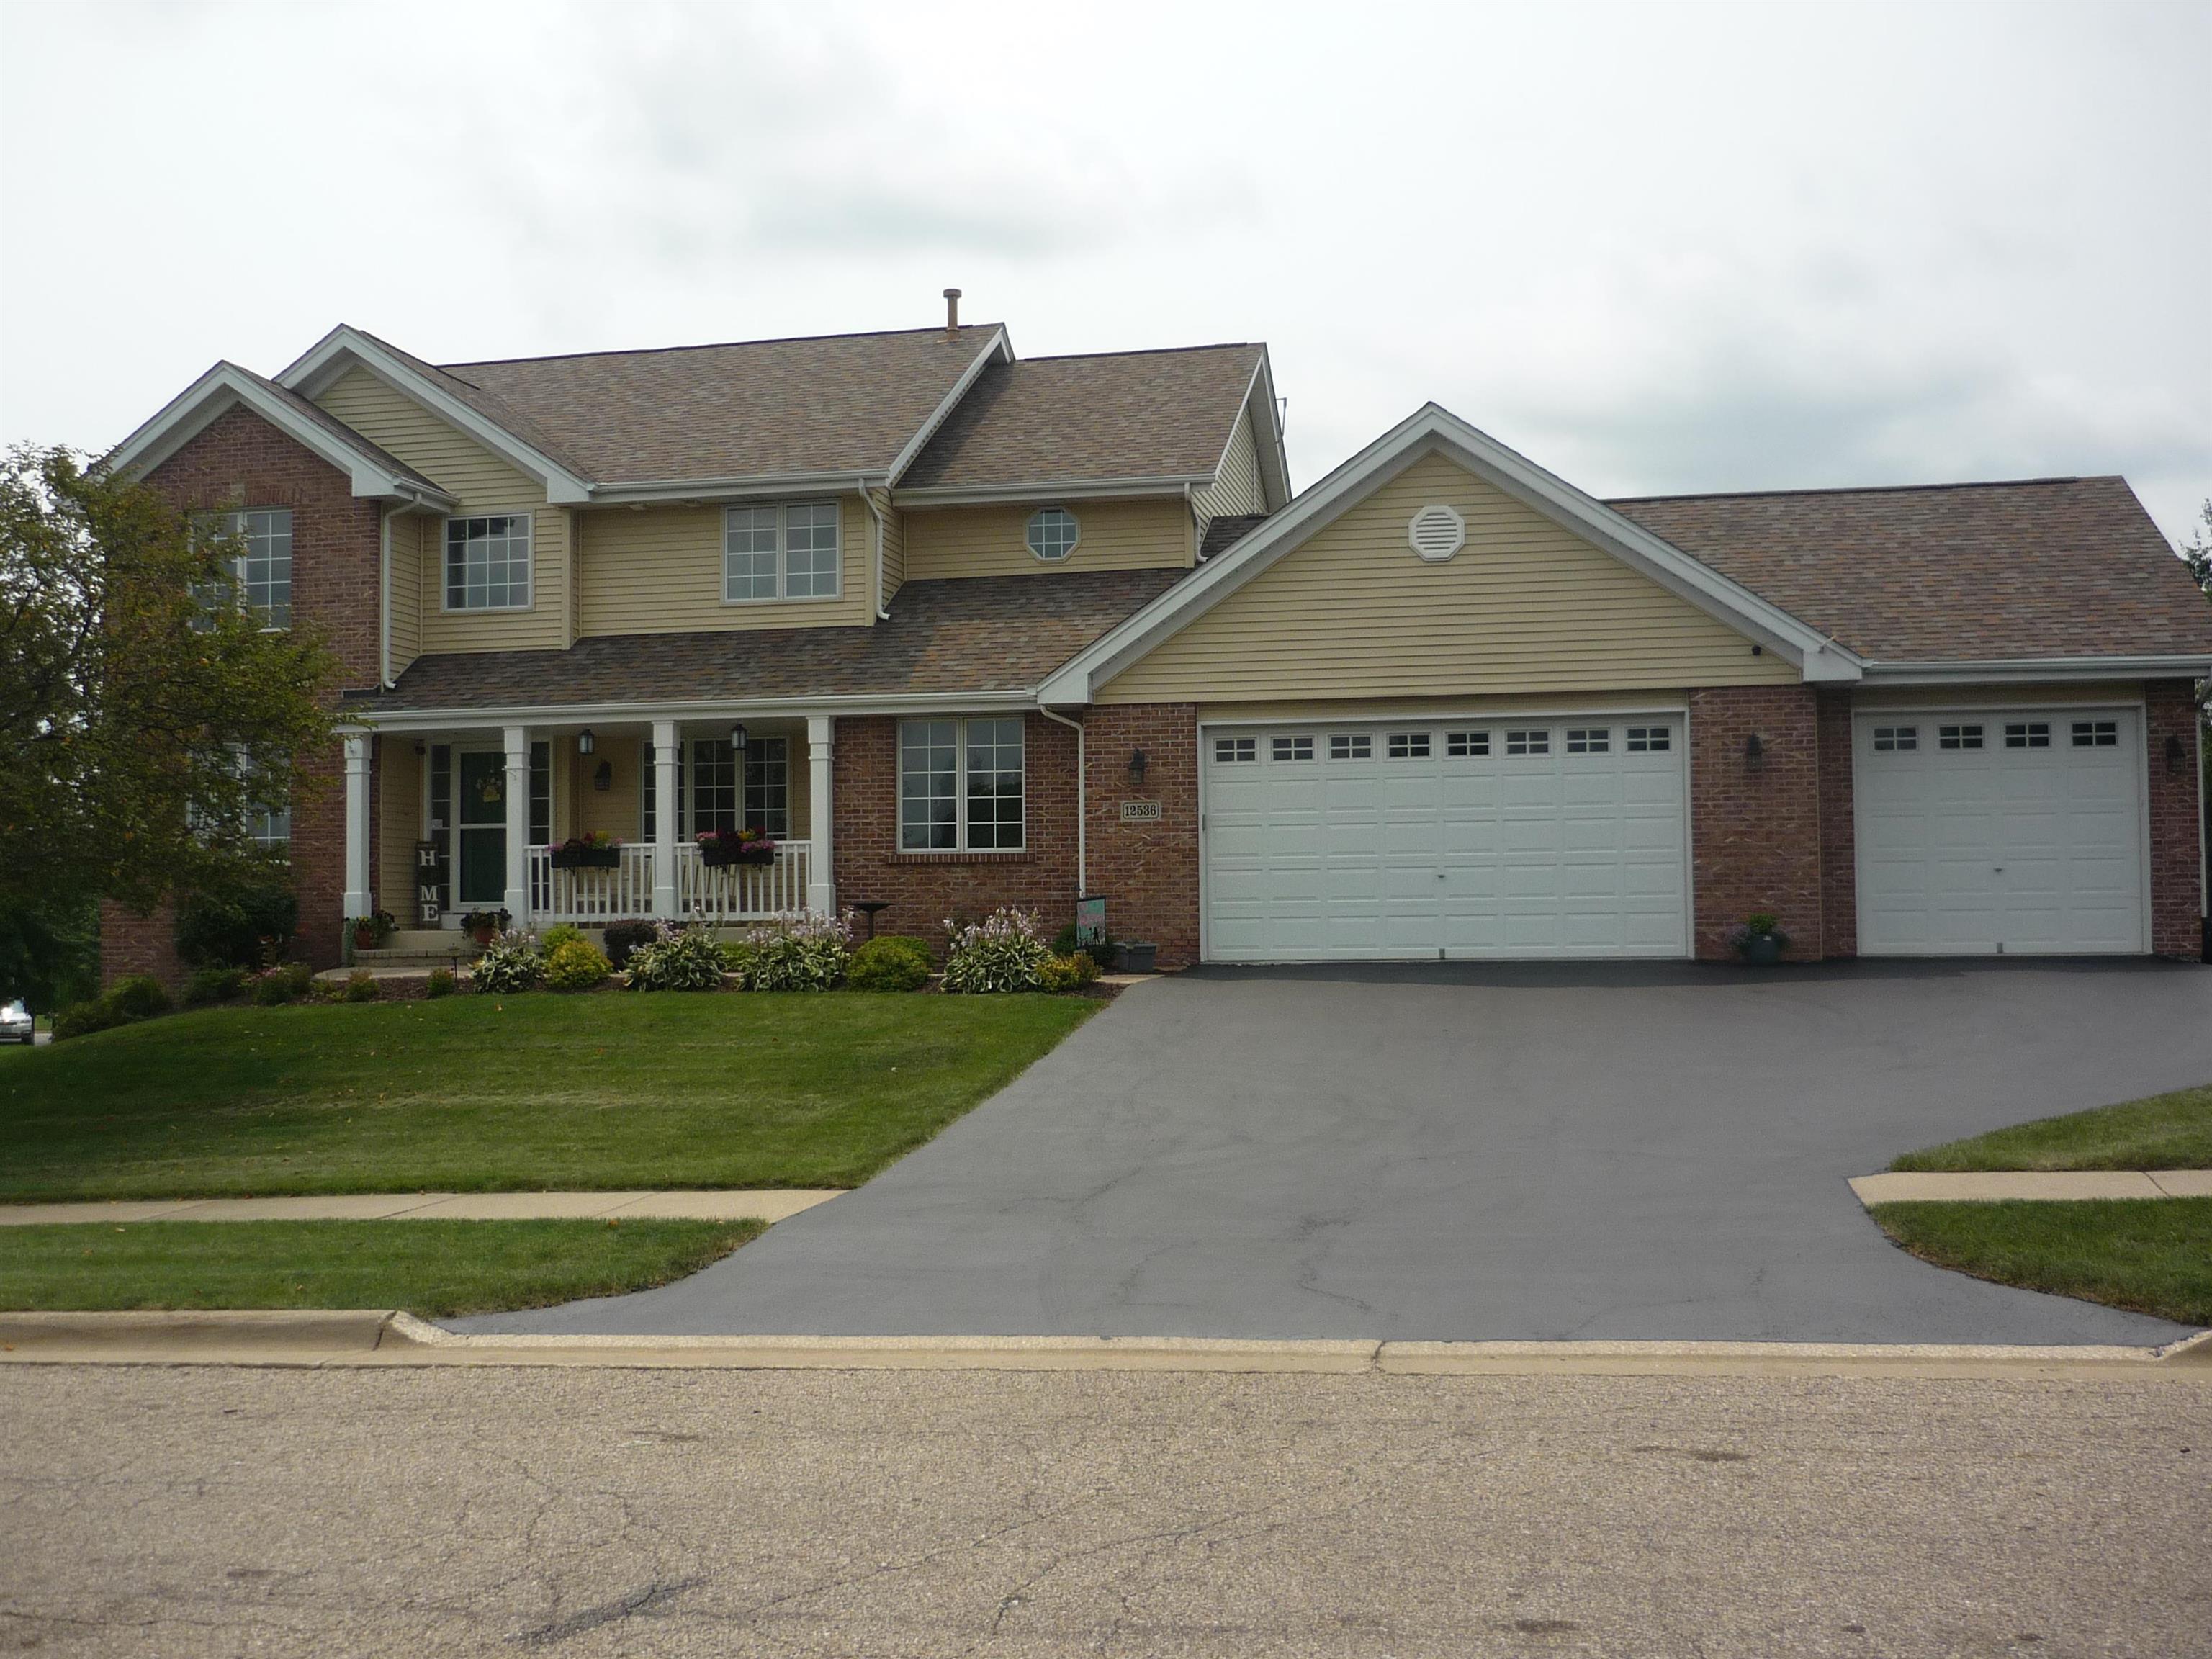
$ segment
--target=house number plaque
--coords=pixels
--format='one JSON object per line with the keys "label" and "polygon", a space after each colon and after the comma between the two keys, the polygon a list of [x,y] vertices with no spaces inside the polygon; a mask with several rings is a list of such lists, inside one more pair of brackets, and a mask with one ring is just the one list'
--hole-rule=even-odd
{"label": "house number plaque", "polygon": [[1120,819],[1125,823],[1157,823],[1162,820],[1161,801],[1154,800],[1125,800],[1120,803]]}

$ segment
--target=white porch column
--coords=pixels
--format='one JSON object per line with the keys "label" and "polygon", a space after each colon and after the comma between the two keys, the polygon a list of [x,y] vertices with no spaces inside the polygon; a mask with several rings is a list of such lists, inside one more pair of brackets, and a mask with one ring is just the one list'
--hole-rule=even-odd
{"label": "white porch column", "polygon": [[655,813],[655,832],[653,847],[652,909],[654,916],[673,921],[679,914],[676,858],[678,807],[678,775],[679,749],[676,723],[671,720],[655,720],[652,732]]}
{"label": "white porch column", "polygon": [[810,716],[808,720],[808,754],[810,768],[810,854],[807,908],[823,915],[835,915],[836,910],[833,834],[834,807],[833,804],[834,716]]}
{"label": "white porch column", "polygon": [[344,820],[344,912],[348,919],[370,915],[374,906],[370,885],[369,737],[365,734],[349,734],[343,738],[345,792]]}
{"label": "white porch column", "polygon": [[503,906],[510,914],[514,928],[526,931],[530,926],[529,850],[531,765],[530,730],[520,726],[503,728],[506,787],[505,807],[506,879]]}

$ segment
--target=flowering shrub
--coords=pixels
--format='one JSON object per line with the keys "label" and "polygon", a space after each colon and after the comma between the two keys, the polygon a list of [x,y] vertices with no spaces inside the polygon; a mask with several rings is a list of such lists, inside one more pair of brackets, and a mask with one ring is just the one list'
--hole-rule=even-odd
{"label": "flowering shrub", "polygon": [[480,993],[505,994],[535,989],[543,981],[546,961],[534,937],[519,931],[507,931],[495,934],[471,969],[471,988]]}
{"label": "flowering shrub", "polygon": [[605,982],[611,972],[607,958],[589,941],[580,935],[553,944],[545,955],[544,983],[549,989],[558,991],[580,991],[591,989]]}
{"label": "flowering shrub", "polygon": [[1002,907],[981,922],[962,927],[949,919],[945,924],[950,940],[943,981],[944,990],[950,993],[992,993],[1031,991],[1042,988],[1047,964],[1053,959],[1050,946],[1040,933],[1038,915]]}
{"label": "flowering shrub", "polygon": [[850,913],[840,917],[802,911],[781,914],[751,933],[752,957],[745,974],[749,988],[762,991],[827,991],[843,981],[850,953]]}
{"label": "flowering shrub", "polygon": [[632,989],[651,991],[713,990],[722,987],[725,970],[722,955],[709,931],[702,926],[677,929],[656,922],[653,939],[635,947],[629,953],[627,981]]}

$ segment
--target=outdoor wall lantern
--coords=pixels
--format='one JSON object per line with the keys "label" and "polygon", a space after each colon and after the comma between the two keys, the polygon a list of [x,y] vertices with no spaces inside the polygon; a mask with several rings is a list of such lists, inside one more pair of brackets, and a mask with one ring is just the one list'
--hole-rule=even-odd
{"label": "outdoor wall lantern", "polygon": [[747,730],[743,723],[736,723],[731,729],[729,735],[729,744],[733,751],[742,753],[747,746]]}
{"label": "outdoor wall lantern", "polygon": [[2164,750],[2166,769],[2170,774],[2179,775],[2185,770],[2185,746],[2179,734],[2170,733],[2166,738]]}
{"label": "outdoor wall lantern", "polygon": [[579,735],[577,740],[577,748],[580,755],[588,756],[593,753],[595,749],[595,739],[593,732],[588,728],[585,728]]}
{"label": "outdoor wall lantern", "polygon": [[1133,748],[1127,763],[1127,775],[1132,783],[1140,785],[1145,778],[1148,763],[1148,758],[1142,748]]}
{"label": "outdoor wall lantern", "polygon": [[1760,735],[1754,732],[1747,738],[1744,751],[1746,770],[1755,771],[1762,769],[1765,763],[1765,745]]}
{"label": "outdoor wall lantern", "polygon": [[593,788],[599,793],[611,791],[612,781],[612,770],[611,760],[601,760],[596,769],[593,776]]}

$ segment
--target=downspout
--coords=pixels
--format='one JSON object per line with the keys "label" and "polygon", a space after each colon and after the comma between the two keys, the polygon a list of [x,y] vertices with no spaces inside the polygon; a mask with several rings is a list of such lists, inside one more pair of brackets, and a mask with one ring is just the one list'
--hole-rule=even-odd
{"label": "downspout", "polygon": [[394,512],[399,509],[386,504],[380,513],[380,687],[389,690],[393,683],[392,672],[392,591],[391,578],[392,559],[391,524]]}
{"label": "downspout", "polygon": [[1038,711],[1046,718],[1069,727],[1076,732],[1078,749],[1078,769],[1077,787],[1079,865],[1078,898],[1088,892],[1087,864],[1087,811],[1085,795],[1085,729],[1081,721],[1062,716],[1040,703]]}
{"label": "downspout", "polygon": [[864,475],[856,480],[860,491],[873,520],[873,562],[874,610],[876,620],[890,621],[884,602],[884,540],[885,526],[883,514],[874,502]]}

